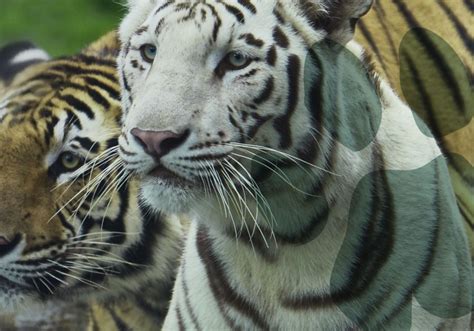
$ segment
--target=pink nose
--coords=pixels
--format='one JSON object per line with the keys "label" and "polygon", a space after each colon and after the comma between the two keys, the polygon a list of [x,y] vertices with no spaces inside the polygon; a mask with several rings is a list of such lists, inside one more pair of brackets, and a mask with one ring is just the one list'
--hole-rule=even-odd
{"label": "pink nose", "polygon": [[146,153],[158,159],[164,156],[174,149],[175,149],[182,145],[189,135],[189,131],[185,131],[182,133],[178,134],[171,131],[147,131],[136,128],[131,130],[131,133],[136,139],[143,147]]}

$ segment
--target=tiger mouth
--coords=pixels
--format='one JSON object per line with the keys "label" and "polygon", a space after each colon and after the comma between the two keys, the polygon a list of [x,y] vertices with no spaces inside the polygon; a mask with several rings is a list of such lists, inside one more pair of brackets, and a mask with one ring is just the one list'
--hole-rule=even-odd
{"label": "tiger mouth", "polygon": [[171,170],[162,165],[158,165],[149,172],[146,176],[158,179],[166,184],[179,187],[188,188],[194,186],[194,183],[177,174]]}

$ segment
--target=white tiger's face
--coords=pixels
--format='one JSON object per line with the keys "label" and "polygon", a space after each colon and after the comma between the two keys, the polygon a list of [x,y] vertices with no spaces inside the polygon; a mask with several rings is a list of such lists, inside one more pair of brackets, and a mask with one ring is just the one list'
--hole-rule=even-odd
{"label": "white tiger's face", "polygon": [[[272,149],[300,157],[304,154],[301,148],[311,136],[311,117],[303,102],[303,72],[309,42],[296,32],[291,20],[300,13],[291,1],[208,1],[157,1],[142,24],[132,24],[140,15],[133,11],[122,25],[121,34],[123,46],[119,61],[125,112],[122,135],[119,140],[122,156],[129,168],[142,177],[142,193],[146,201],[155,208],[173,211],[186,211],[194,201],[201,202],[210,190],[212,197],[221,194],[216,186],[223,183],[230,190],[242,190],[241,186],[251,183],[257,175],[250,159],[265,151],[260,148]],[[325,35],[311,28],[308,32],[313,43]],[[273,160],[281,159],[278,154],[273,153]]]}

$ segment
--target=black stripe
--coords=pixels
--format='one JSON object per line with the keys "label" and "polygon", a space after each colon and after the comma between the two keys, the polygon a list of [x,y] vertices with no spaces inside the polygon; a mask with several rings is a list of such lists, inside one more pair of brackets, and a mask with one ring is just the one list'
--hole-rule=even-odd
{"label": "black stripe", "polygon": [[124,88],[127,92],[131,93],[131,89],[129,84],[128,81],[128,80],[124,72],[122,70],[122,75],[121,75],[124,87]]}
{"label": "black stripe", "polygon": [[439,223],[442,218],[442,214],[440,208],[443,205],[440,202],[440,194],[441,190],[439,188],[440,171],[439,167],[442,160],[439,158],[433,162],[436,170],[436,173],[431,184],[435,195],[432,204],[433,207],[436,211],[436,217],[432,221],[430,228],[433,230],[431,238],[425,238],[424,242],[429,243],[429,251],[423,265],[419,266],[420,271],[414,282],[404,289],[406,295],[403,297],[403,301],[396,305],[397,309],[394,310],[391,315],[386,317],[389,319],[396,315],[401,309],[409,303],[412,298],[413,293],[415,293],[417,288],[419,288],[432,269],[432,265],[434,261],[436,252],[439,248],[438,243],[440,235],[440,228]]}
{"label": "black stripe", "polygon": [[195,329],[196,330],[198,331],[203,330],[202,329],[198,321],[192,306],[190,299],[189,288],[185,279],[186,261],[187,260],[183,259],[181,261],[181,276],[182,284],[181,284],[184,291],[185,304],[190,316],[191,316],[191,320]]}
{"label": "black stripe", "polygon": [[359,21],[359,27],[362,33],[372,48],[380,63],[384,71],[384,72],[388,73],[387,68],[385,63],[384,58],[380,51],[380,50],[377,45],[373,38],[371,33],[367,28],[363,22],[364,21]]}
{"label": "black stripe", "polygon": [[98,324],[94,313],[92,309],[90,309],[90,313],[89,315],[92,321],[92,331],[100,331],[99,325]]}
{"label": "black stripe", "polygon": [[30,78],[30,82],[37,81],[35,80],[48,81],[61,81],[64,79],[64,75],[62,73],[54,72],[44,72]]}
{"label": "black stripe", "polygon": [[[438,123],[434,115],[436,112],[429,94],[422,81],[420,77],[421,77],[411,57],[407,54],[400,54],[405,59],[406,63],[411,75],[411,78],[416,87],[416,90],[421,98],[421,102],[423,103],[423,108],[424,112],[421,114],[417,112],[417,113],[428,125],[435,135],[438,141],[442,139],[442,134],[438,126]],[[418,109],[414,109],[415,112]]]}
{"label": "black stripe", "polygon": [[[451,21],[455,27],[457,31],[465,46],[469,51],[472,55],[474,52],[474,40],[469,34],[462,22],[460,22],[456,15],[453,12],[450,8],[443,0],[440,0],[436,2],[438,3],[438,4],[446,14]],[[470,23],[472,28],[472,12],[471,14],[471,21]]]}
{"label": "black stripe", "polygon": [[277,58],[277,54],[275,45],[272,45],[268,51],[266,56],[266,60],[267,64],[272,65],[270,66],[275,66]]}
{"label": "black stripe", "polygon": [[[83,127],[81,122],[79,118],[71,109],[68,108],[63,110],[67,113],[66,126],[67,128],[71,128],[69,127],[74,126],[81,131]],[[49,112],[49,115],[44,113],[45,117],[49,117],[52,116],[51,112],[48,110],[43,110]],[[66,138],[66,134],[65,137],[63,138]]]}
{"label": "black stripe", "polygon": [[280,12],[275,8],[273,12],[273,13],[275,16],[277,20],[280,24],[285,24],[285,20]]}
{"label": "black stripe", "polygon": [[89,87],[86,87],[86,93],[93,99],[95,103],[102,106],[105,111],[107,111],[110,109],[111,105],[109,101],[105,98],[103,97],[101,93],[94,89]]}
{"label": "black stripe", "polygon": [[[168,312],[169,305],[172,295],[173,285],[175,281],[175,277],[174,274],[165,281],[158,279],[149,282],[142,287],[144,291],[149,291],[149,295],[144,298],[141,290],[137,291],[134,297],[134,300],[139,308],[159,325],[162,324]],[[172,273],[175,268],[170,268],[170,273]]]}
{"label": "black stripe", "polygon": [[86,137],[77,137],[72,140],[78,142],[82,147],[90,152],[95,153],[99,152],[100,144],[99,142],[94,142],[90,139]]}
{"label": "black stripe", "polygon": [[[165,19],[163,18],[161,18],[159,22],[157,24],[155,30],[155,39],[161,33],[164,26]],[[135,69],[136,68],[138,67],[138,63],[135,59],[133,62],[132,60],[132,65]],[[135,67],[134,61],[137,62],[136,66]]]}
{"label": "black stripe", "polygon": [[392,37],[392,30],[387,26],[386,21],[387,19],[381,7],[377,5],[378,6],[374,6],[376,15],[379,22],[382,26],[384,30],[386,36],[389,42],[391,52],[394,58],[397,59],[398,57],[398,50]]}
{"label": "black stripe", "polygon": [[257,11],[256,7],[252,4],[250,0],[238,0],[238,3],[245,7],[246,8],[251,12],[256,15]]}
{"label": "black stripe", "polygon": [[470,0],[464,0],[464,4],[468,7],[469,11],[473,12],[474,10],[474,1]]}
{"label": "black stripe", "polygon": [[256,113],[251,113],[250,116],[254,119],[255,123],[255,124],[251,126],[248,130],[247,137],[249,139],[253,139],[260,128],[263,125],[272,119],[273,115],[270,115],[262,116]]}
{"label": "black stripe", "polygon": [[176,308],[176,312],[178,323],[179,329],[180,331],[184,331],[186,330],[184,324],[184,323],[180,309],[177,304]]}
{"label": "black stripe", "polygon": [[[115,74],[107,72],[103,70],[96,69],[92,69],[79,65],[74,65],[67,63],[62,64],[58,64],[53,66],[48,70],[57,71],[63,74],[74,75],[90,76],[94,75],[102,77],[112,82],[116,82],[117,80]],[[114,66],[108,69],[116,71],[116,67]]]}
{"label": "black stripe", "polygon": [[116,312],[110,307],[107,307],[107,309],[111,316],[116,326],[118,331],[133,331],[126,323],[122,318],[118,316]]}
{"label": "black stripe", "polygon": [[216,42],[220,29],[222,22],[215,8],[212,6],[208,4],[204,4],[211,10],[211,12],[215,20],[213,30],[212,37],[214,42]]}
{"label": "black stripe", "polygon": [[273,76],[271,76],[265,81],[264,86],[264,88],[260,94],[260,95],[255,98],[254,98],[253,102],[257,105],[259,105],[269,100],[273,92],[274,88],[274,81]]}
{"label": "black stripe", "polygon": [[222,315],[232,329],[236,328],[235,322],[228,316],[226,307],[231,307],[250,320],[259,328],[265,330],[271,330],[265,318],[253,304],[234,290],[231,285],[225,272],[223,264],[213,250],[211,240],[208,236],[207,232],[204,227],[200,227],[197,234],[196,240],[197,250],[200,258],[206,270],[210,287],[217,302]]}
{"label": "black stripe", "polygon": [[137,30],[135,31],[135,35],[140,35],[145,32],[148,28],[148,26],[143,26],[141,27]]}
{"label": "black stripe", "polygon": [[[76,236],[76,229],[67,221],[65,216],[63,214],[61,210],[59,213],[58,211],[58,216],[59,220],[63,226],[71,232],[73,238],[74,237]],[[57,207],[58,210],[61,208]]]}
{"label": "black stripe", "polygon": [[123,256],[125,260],[141,265],[140,267],[129,268],[122,270],[122,274],[134,274],[149,265],[153,265],[153,250],[157,244],[157,239],[166,229],[163,223],[161,214],[152,213],[146,210],[145,204],[142,200],[139,204],[141,219],[143,223],[143,229],[140,235],[140,240],[127,249]]}
{"label": "black stripe", "polygon": [[[99,66],[108,67],[108,69],[113,70],[115,73],[117,63],[115,59],[118,54],[119,49],[117,48],[113,54],[109,54],[109,58],[94,56],[93,55],[81,54],[77,55],[70,58],[64,58],[67,60],[71,61],[73,64],[79,61],[88,66]],[[111,57],[115,58],[113,60],[108,59]]]}
{"label": "black stripe", "polygon": [[251,46],[254,46],[258,48],[261,48],[264,44],[263,40],[256,38],[253,34],[249,33],[242,35],[238,38],[240,39],[244,39],[247,44]]}
{"label": "black stripe", "polygon": [[290,55],[288,61],[287,69],[288,83],[288,94],[287,109],[285,114],[275,119],[274,124],[274,128],[279,132],[280,136],[280,141],[279,146],[283,149],[289,148],[292,144],[292,140],[290,122],[291,117],[295,111],[298,103],[299,91],[299,80],[301,68],[300,58],[296,55]]}
{"label": "black stripe", "polygon": [[169,6],[175,2],[174,0],[170,0],[168,1],[164,4],[158,8],[156,10],[153,15],[155,16],[156,15],[161,11]]}
{"label": "black stripe", "polygon": [[245,17],[243,13],[237,8],[226,3],[222,2],[220,2],[225,8],[228,12],[234,16],[239,23],[245,23]]}
{"label": "black stripe", "polygon": [[61,96],[61,99],[65,102],[75,110],[83,113],[90,119],[94,119],[95,115],[91,108],[84,102],[78,99],[74,96],[70,94],[66,94]]}
{"label": "black stripe", "polygon": [[103,106],[103,107],[106,111],[109,110],[109,109],[111,105],[109,101],[105,98],[96,90],[86,85],[86,86],[71,82],[67,82],[61,86],[63,87],[61,88],[70,88],[78,90],[83,92],[90,96],[93,101],[97,104]]}
{"label": "black stripe", "polygon": [[452,71],[446,61],[446,60],[429,37],[428,30],[419,27],[420,25],[412,14],[408,9],[403,1],[404,0],[393,0],[399,10],[402,14],[409,26],[412,27],[411,31],[426,50],[431,57],[437,64],[437,68],[440,74],[444,76],[447,82],[446,86],[450,89],[457,105],[458,105],[459,109],[465,109],[464,101],[459,88],[458,87],[458,82]]}
{"label": "black stripe", "polygon": [[252,69],[248,72],[244,74],[238,76],[237,79],[242,79],[249,78],[255,75],[259,70],[254,68],[255,69]]}
{"label": "black stripe", "polygon": [[240,139],[243,139],[245,135],[244,132],[243,128],[240,126],[234,118],[232,114],[232,111],[229,110],[232,108],[228,107],[227,107],[230,112],[229,113],[229,120],[232,125],[239,130],[240,135]]}
{"label": "black stripe", "polygon": [[84,79],[87,84],[98,87],[102,90],[106,91],[109,95],[111,97],[116,100],[120,100],[120,93],[119,89],[107,83],[100,81],[100,80],[93,77],[85,77]]}
{"label": "black stripe", "polygon": [[[316,309],[353,300],[362,295],[364,291],[368,289],[370,284],[385,264],[390,256],[393,248],[395,215],[394,214],[393,197],[390,191],[385,172],[381,171],[373,174],[370,183],[372,187],[370,191],[371,195],[369,202],[370,216],[366,217],[366,224],[360,224],[365,227],[361,231],[362,237],[358,241],[357,247],[351,249],[355,251],[355,256],[351,258],[352,264],[348,274],[343,278],[348,280],[338,289],[334,289],[330,294],[324,295],[310,295],[306,294],[295,297],[282,298],[282,304],[287,308],[295,310],[301,310]],[[357,325],[364,321],[352,321]]]}
{"label": "black stripe", "polygon": [[289,42],[288,38],[285,33],[281,30],[279,26],[275,26],[273,32],[273,36],[274,40],[278,46],[285,49],[289,47]]}

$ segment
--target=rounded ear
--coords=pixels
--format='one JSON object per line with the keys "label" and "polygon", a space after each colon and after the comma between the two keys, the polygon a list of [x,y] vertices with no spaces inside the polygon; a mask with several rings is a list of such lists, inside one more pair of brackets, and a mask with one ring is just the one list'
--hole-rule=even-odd
{"label": "rounded ear", "polygon": [[113,56],[117,56],[119,52],[120,48],[120,43],[118,39],[118,35],[117,31],[111,31],[85,48],[81,53],[87,55],[94,55],[102,57]]}
{"label": "rounded ear", "polygon": [[46,61],[50,59],[50,57],[47,52],[28,41],[21,41],[17,42],[14,42],[0,48],[0,81],[6,84],[15,78],[18,74],[31,65],[40,62]]}
{"label": "rounded ear", "polygon": [[374,1],[375,0],[304,0],[300,2],[306,3],[307,7],[308,1],[319,8],[315,11],[318,15],[314,15],[311,19],[314,26],[327,32],[329,38],[341,44],[345,44],[353,38],[355,28],[357,21],[369,11]]}

